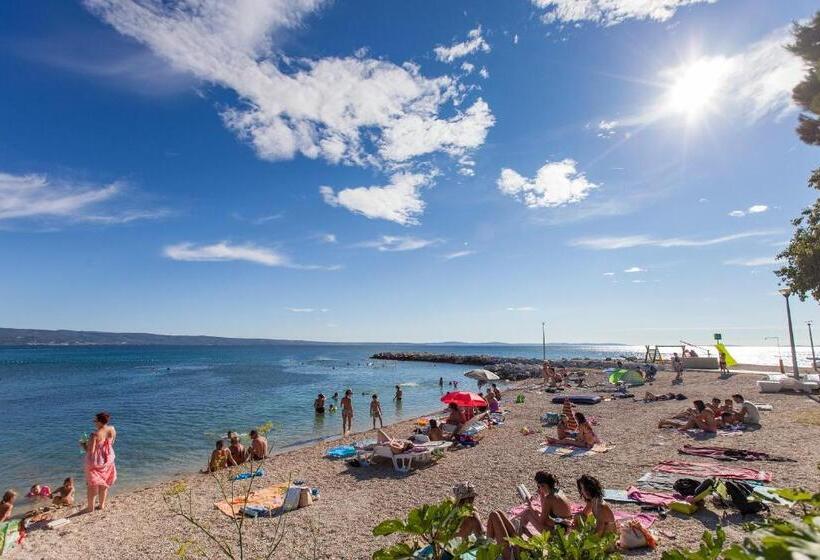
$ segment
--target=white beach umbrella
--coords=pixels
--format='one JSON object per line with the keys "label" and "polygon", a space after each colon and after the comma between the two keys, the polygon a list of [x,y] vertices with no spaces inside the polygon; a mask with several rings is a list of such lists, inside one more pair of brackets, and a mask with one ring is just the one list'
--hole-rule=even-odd
{"label": "white beach umbrella", "polygon": [[478,381],[493,381],[500,380],[500,377],[496,374],[488,370],[484,369],[476,369],[466,372],[464,375],[469,378],[474,379]]}

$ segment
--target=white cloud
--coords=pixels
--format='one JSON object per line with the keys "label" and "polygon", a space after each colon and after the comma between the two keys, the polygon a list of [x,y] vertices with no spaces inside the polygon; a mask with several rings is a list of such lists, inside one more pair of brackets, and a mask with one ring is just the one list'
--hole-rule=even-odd
{"label": "white cloud", "polygon": [[[166,2],[162,0],[84,0],[88,7],[121,33],[137,39],[177,69],[234,91],[241,102],[222,111],[225,124],[253,146],[260,158],[271,160],[291,159],[300,154],[311,159],[323,158],[330,162],[363,165],[402,162],[414,157],[440,151],[456,156],[482,144],[494,120],[485,101],[479,99],[461,112],[466,90],[452,77],[425,78],[415,64],[407,63],[400,66],[384,60],[363,58],[363,53],[346,58],[292,59],[274,52],[275,40],[287,29],[297,26],[303,18],[324,3],[320,0],[282,0],[263,2],[236,0],[228,2]],[[455,111],[450,118],[439,117],[442,110]],[[423,142],[414,141],[414,133],[425,133]]]}
{"label": "white cloud", "polygon": [[723,262],[727,265],[750,267],[777,265],[777,259],[773,257],[757,257],[759,258],[737,259],[731,259]]}
{"label": "white cloud", "polygon": [[688,5],[702,3],[713,3],[718,0],[531,0],[536,7],[546,10],[541,18],[546,24],[555,22],[568,23],[588,21],[607,26],[614,25],[629,19],[648,19],[661,22],[665,21],[674,16],[677,9]]}
{"label": "white cloud", "polygon": [[616,128],[618,125],[618,121],[612,120],[611,121],[601,120],[597,126],[597,136],[603,138],[610,138],[616,134]]}
{"label": "white cloud", "polygon": [[329,233],[325,233],[327,234],[320,234],[319,239],[322,243],[333,244],[337,243],[337,237],[335,234]]}
{"label": "white cloud", "polygon": [[442,258],[446,260],[450,260],[463,257],[472,255],[476,253],[475,251],[471,250],[462,250],[442,255]]}
{"label": "white cloud", "polygon": [[320,192],[325,202],[333,206],[340,206],[371,219],[382,219],[392,221],[404,225],[414,225],[419,223],[417,218],[424,210],[424,203],[420,197],[420,189],[429,183],[430,177],[426,175],[414,173],[398,173],[391,178],[390,184],[383,186],[356,187],[343,189],[336,192],[329,186],[320,186]]}
{"label": "white cloud", "polygon": [[514,34],[513,38],[513,42],[514,44],[518,44],[519,42],[519,36],[518,34]]}
{"label": "white cloud", "polygon": [[130,223],[134,221],[163,218],[171,213],[165,209],[119,209],[114,207],[128,190],[123,182],[115,182],[104,186],[88,185],[50,179],[44,175],[37,174],[17,175],[0,172],[0,221],[9,220],[58,219],[70,221],[95,223],[105,225]]}
{"label": "white cloud", "polygon": [[515,197],[529,207],[556,207],[581,201],[587,196],[590,190],[598,187],[587,180],[584,174],[576,170],[576,162],[570,158],[555,162],[548,162],[539,169],[534,179],[525,178],[515,171],[508,168],[503,168],[496,184],[503,194]]}
{"label": "white cloud", "polygon": [[450,63],[459,58],[481,51],[486,53],[490,52],[491,48],[482,35],[482,30],[480,25],[469,31],[467,40],[463,42],[455,43],[450,46],[437,46],[434,50],[436,57],[439,61]]}
{"label": "white cloud", "polygon": [[359,243],[357,246],[376,249],[383,252],[397,252],[417,250],[440,243],[440,239],[425,239],[407,236],[394,236],[384,235],[375,240]]}
{"label": "white cloud", "polygon": [[598,250],[614,250],[637,247],[650,246],[665,248],[684,247],[698,247],[715,245],[741,239],[771,235],[779,232],[772,230],[756,231],[743,232],[714,238],[700,239],[674,238],[656,238],[644,235],[584,238],[572,241],[569,245]]}
{"label": "white cloud", "polygon": [[536,307],[526,306],[523,306],[519,307],[506,307],[507,311],[516,312],[529,312],[536,311]]}
{"label": "white cloud", "polygon": [[469,75],[473,72],[475,68],[474,64],[467,62],[465,62],[461,64],[461,68],[465,73]]}
{"label": "white cloud", "polygon": [[631,267],[629,268],[624,270],[625,273],[637,273],[646,272],[646,269],[639,267]]}
{"label": "white cloud", "polygon": [[167,246],[163,249],[163,254],[170,259],[180,261],[207,262],[230,261],[245,261],[270,266],[288,266],[289,262],[287,258],[276,250],[251,244],[236,245],[226,241],[208,245],[185,242]]}
{"label": "white cloud", "polygon": [[615,276],[615,273],[613,272],[605,272],[604,271],[603,276]]}
{"label": "white cloud", "polygon": [[736,210],[729,212],[728,216],[735,217],[743,217],[749,214],[754,214],[766,212],[768,209],[767,205],[758,204],[750,207],[746,210]]}
{"label": "white cloud", "polygon": [[482,66],[483,67],[479,70],[479,74],[482,78],[487,79],[489,78],[489,72],[486,67]]}
{"label": "white cloud", "polygon": [[325,313],[330,310],[327,308],[322,308],[318,309],[314,308],[303,308],[289,307],[285,310],[295,313],[312,313],[316,312]]}
{"label": "white cloud", "polygon": [[646,280],[638,279],[636,279],[631,281],[633,283],[646,283]]}

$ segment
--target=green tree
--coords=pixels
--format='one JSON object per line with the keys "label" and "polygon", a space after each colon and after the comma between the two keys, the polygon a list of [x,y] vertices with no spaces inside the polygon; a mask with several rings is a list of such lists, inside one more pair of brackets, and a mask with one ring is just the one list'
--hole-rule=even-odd
{"label": "green tree", "polygon": [[[800,216],[792,221],[796,229],[788,247],[777,256],[786,262],[776,273],[787,287],[803,301],[810,294],[815,300],[820,301],[820,198],[813,205],[803,210]],[[794,42],[786,48],[804,60],[808,71],[804,78],[793,90],[793,98],[796,104],[802,108],[797,129],[798,136],[807,144],[820,146],[820,12],[817,12],[811,22],[805,25],[795,23],[793,29]],[[811,174],[809,186],[820,191],[820,167]]]}

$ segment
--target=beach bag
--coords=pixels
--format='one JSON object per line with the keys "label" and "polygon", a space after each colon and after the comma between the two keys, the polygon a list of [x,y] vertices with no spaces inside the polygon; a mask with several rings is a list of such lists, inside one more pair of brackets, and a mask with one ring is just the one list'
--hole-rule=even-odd
{"label": "beach bag", "polygon": [[306,487],[301,487],[300,492],[298,506],[300,508],[306,507],[312,504],[313,501],[310,488]]}
{"label": "beach bag", "polygon": [[626,550],[648,547],[653,550],[657,545],[657,541],[653,535],[639,522],[633,519],[622,524],[620,528],[619,548]]}
{"label": "beach bag", "polygon": [[749,501],[749,497],[753,494],[753,490],[751,486],[741,481],[733,480],[724,480],[723,483],[730,500],[731,505],[740,511],[742,515],[752,514],[756,514],[762,511],[768,511],[768,506],[760,502],[754,501]]}
{"label": "beach bag", "polygon": [[683,496],[694,496],[700,484],[697,480],[692,479],[688,478],[682,478],[675,481],[673,485],[673,488],[675,491]]}
{"label": "beach bag", "polygon": [[301,493],[302,488],[298,486],[290,486],[287,490],[282,507],[282,512],[288,512],[297,509],[299,505]]}

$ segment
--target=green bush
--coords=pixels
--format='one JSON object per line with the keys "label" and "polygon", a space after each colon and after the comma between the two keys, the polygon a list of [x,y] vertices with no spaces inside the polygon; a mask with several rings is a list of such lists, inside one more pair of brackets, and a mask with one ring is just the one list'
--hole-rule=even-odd
{"label": "green bush", "polygon": [[577,525],[572,530],[568,531],[561,527],[556,528],[554,532],[546,531],[527,540],[519,537],[510,538],[509,542],[518,548],[520,560],[616,560],[622,558],[615,550],[618,536],[614,534],[607,534],[601,537],[595,534],[595,519],[590,515],[587,519],[579,518]]}

